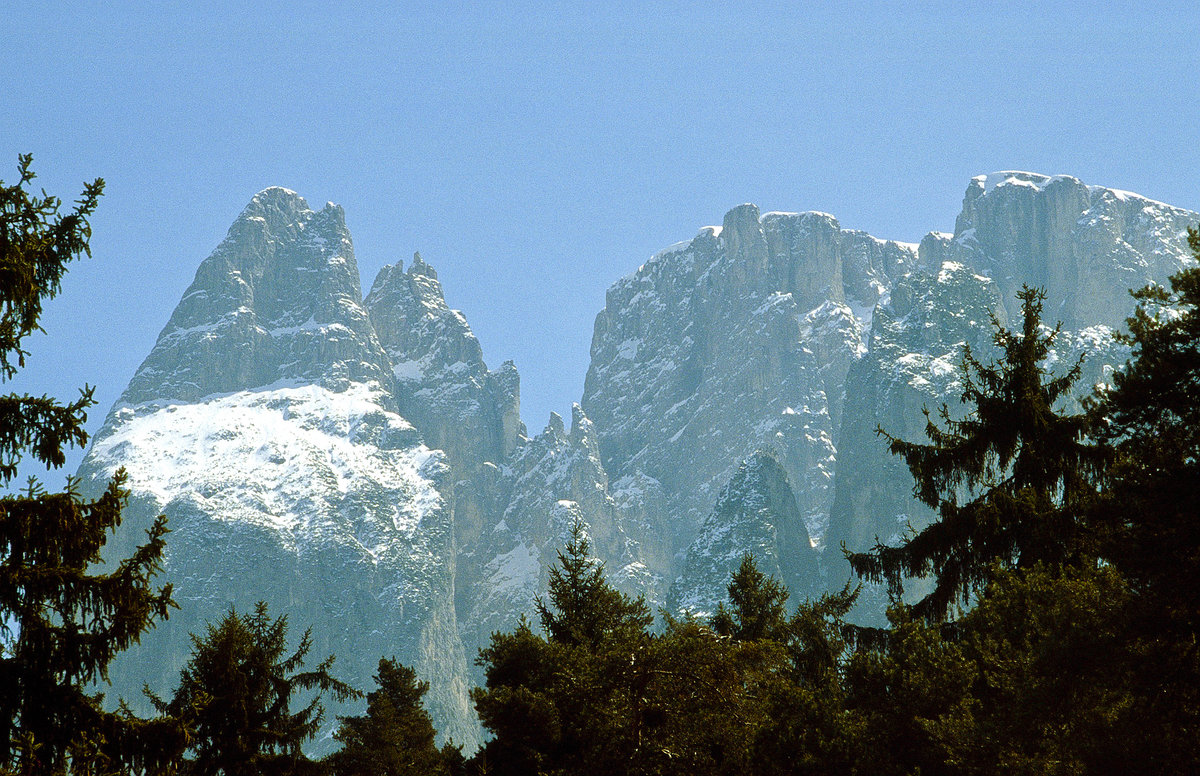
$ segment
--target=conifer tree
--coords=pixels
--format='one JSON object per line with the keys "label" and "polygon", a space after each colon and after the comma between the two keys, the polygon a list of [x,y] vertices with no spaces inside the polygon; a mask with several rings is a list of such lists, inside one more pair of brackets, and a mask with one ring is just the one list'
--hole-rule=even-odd
{"label": "conifer tree", "polygon": [[[193,735],[183,772],[189,776],[293,776],[322,773],[325,766],[306,757],[300,747],[317,733],[323,717],[320,693],[329,692],[342,701],[358,693],[328,673],[335,659],[331,655],[311,670],[302,670],[311,645],[311,631],[306,631],[296,649],[285,658],[287,625],[286,615],[271,620],[265,603],[259,602],[252,614],[240,615],[233,609],[216,625],[209,624],[204,638],[193,634],[193,655],[182,670],[179,685],[168,703],[150,693],[151,699],[161,711],[187,719],[193,726]],[[311,700],[299,710],[291,711],[292,698],[300,692],[313,692]]]}
{"label": "conifer tree", "polygon": [[[1133,629],[1128,658],[1133,701],[1125,719],[1132,748],[1128,759],[1146,772],[1182,772],[1200,762],[1200,460],[1200,266],[1191,265],[1170,278],[1170,290],[1154,284],[1133,293],[1140,303],[1129,321],[1126,341],[1134,347],[1130,362],[1114,375],[1112,389],[1102,393],[1093,408],[1096,433],[1117,456],[1093,518],[1105,535],[1103,556],[1130,581]],[[1200,262],[1200,231],[1189,229],[1189,245]]]}
{"label": "conifer tree", "polygon": [[1126,716],[1133,701],[1122,668],[1130,633],[1128,584],[1112,566],[1088,566],[1000,571],[960,623],[955,644],[970,664],[973,677],[968,696],[923,725],[955,773],[984,775],[998,772],[1035,775],[1055,773],[1148,773],[1148,757],[1128,758],[1125,753],[1144,748],[1139,730]]}
{"label": "conifer tree", "polygon": [[[845,703],[854,724],[855,744],[850,772],[888,776],[907,776],[911,774],[956,774],[960,771],[947,762],[947,746],[933,728],[947,716],[968,717],[976,701],[970,692],[977,675],[958,641],[944,638],[941,627],[912,616],[912,609],[901,604],[890,607],[888,638],[884,644],[868,643],[855,651],[847,662],[843,684]],[[1007,773],[1001,767],[995,773]]]}
{"label": "conifer tree", "polygon": [[[87,687],[107,681],[110,662],[166,616],[173,605],[170,585],[154,588],[153,579],[161,571],[166,521],[160,516],[131,556],[98,569],[106,541],[119,524],[127,495],[121,470],[97,499],[83,499],[70,478],[64,491],[50,494],[33,480],[25,490],[0,496],[0,768],[24,774],[59,774],[67,772],[127,773],[136,770],[167,771],[182,745],[182,731],[169,720],[146,723],[124,711],[107,713]],[[44,302],[58,294],[67,263],[89,253],[90,217],[105,185],[100,178],[87,185],[72,211],[61,213],[61,200],[48,194],[31,195],[26,188],[34,178],[29,154],[20,156],[18,184],[6,186],[0,181],[0,379],[10,380],[25,363],[24,337],[38,330]],[[91,388],[84,388],[79,399],[65,404],[46,396],[0,396],[0,486],[15,478],[19,463],[27,453],[49,469],[63,466],[67,447],[86,445],[86,410],[94,403]]]}
{"label": "conifer tree", "polygon": [[367,695],[367,709],[365,715],[339,717],[340,725],[333,737],[342,744],[342,748],[327,759],[334,776],[436,776],[449,773],[441,751],[435,745],[435,732],[429,715],[420,703],[429,688],[428,682],[419,680],[412,669],[391,659],[380,659],[375,679],[379,688]]}
{"label": "conifer tree", "polygon": [[[1141,591],[1155,591],[1195,633],[1200,633],[1200,520],[1196,519],[1200,495],[1200,266],[1191,266],[1170,278],[1171,290],[1153,284],[1133,293],[1139,302],[1124,340],[1134,348],[1128,365],[1114,374],[1112,389],[1102,393],[1094,411],[1097,434],[1116,450],[1117,459],[1101,510],[1113,531],[1105,552]],[[1200,231],[1189,229],[1189,245],[1200,262]]]}
{"label": "conifer tree", "polygon": [[[699,705],[717,710],[725,721],[709,719],[703,730],[725,732],[727,764],[743,761],[747,772],[757,774],[848,774],[854,742],[853,721],[846,711],[840,670],[851,649],[853,629],[843,619],[857,597],[857,590],[849,588],[799,603],[791,618],[787,613],[788,589],[759,570],[752,556],[746,553],[728,585],[729,605],[721,604],[711,621],[713,630],[720,638],[716,652],[725,664],[724,681],[714,681],[715,671],[708,676],[712,685]],[[669,629],[665,637],[668,643],[675,634]],[[740,736],[730,734],[730,728],[742,731]]]}
{"label": "conifer tree", "polygon": [[1049,374],[1044,364],[1061,327],[1046,331],[1041,322],[1043,291],[1026,287],[1019,294],[1023,317],[1021,332],[1009,331],[992,318],[1000,360],[984,364],[965,346],[960,369],[963,386],[961,400],[969,409],[964,418],[955,420],[944,404],[940,412],[941,426],[926,411],[928,444],[908,442],[878,430],[888,441],[890,451],[904,459],[915,480],[914,496],[938,512],[938,519],[894,548],[879,543],[869,552],[847,553],[854,571],[869,581],[886,581],[894,595],[900,593],[905,577],[935,577],[933,590],[914,606],[914,614],[930,620],[944,620],[954,602],[966,603],[990,578],[993,566],[1027,568],[1039,563],[1062,564],[1094,551],[1081,528],[1081,513],[1095,492],[1094,485],[1108,458],[1102,450],[1085,442],[1087,419],[1083,414],[1064,414],[1055,407],[1079,378],[1082,359],[1060,377]]}
{"label": "conifer tree", "polygon": [[478,756],[492,774],[556,773],[590,774],[633,772],[642,739],[648,681],[654,676],[645,669],[653,651],[653,639],[647,631],[652,618],[643,600],[631,598],[614,589],[605,579],[603,565],[590,556],[590,547],[581,525],[576,524],[565,550],[558,553],[558,563],[550,572],[548,599],[535,602],[545,637],[537,635],[524,620],[512,634],[496,633],[477,661],[485,670],[487,686],[472,693],[480,719],[493,736]]}
{"label": "conifer tree", "polygon": [[788,622],[786,607],[788,596],[786,588],[776,579],[769,577],[759,570],[751,554],[745,553],[728,586],[730,606],[720,603],[712,621],[713,629],[720,635],[743,641],[770,639],[786,643]]}
{"label": "conifer tree", "polygon": [[565,551],[558,551],[558,563],[549,573],[549,601],[538,599],[536,606],[542,628],[553,642],[596,648],[607,641],[637,636],[653,621],[644,601],[623,595],[609,584],[604,577],[604,566],[590,556],[590,545],[580,523],[575,523]]}

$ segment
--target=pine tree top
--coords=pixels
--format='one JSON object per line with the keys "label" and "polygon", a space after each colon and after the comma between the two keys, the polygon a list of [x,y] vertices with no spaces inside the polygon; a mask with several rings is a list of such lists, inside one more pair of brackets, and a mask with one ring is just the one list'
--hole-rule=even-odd
{"label": "pine tree top", "polygon": [[1106,452],[1085,440],[1089,420],[1082,414],[1067,414],[1056,408],[1080,376],[1082,357],[1062,375],[1051,374],[1045,364],[1062,327],[1046,328],[1041,321],[1043,290],[1026,287],[1020,292],[1023,320],[1020,332],[1005,329],[993,316],[994,340],[1000,356],[984,364],[965,346],[960,364],[963,388],[960,398],[969,411],[959,419],[943,404],[936,419],[926,408],[926,444],[901,440],[878,428],[892,453],[903,458],[913,476],[915,497],[938,512],[937,520],[920,531],[913,531],[898,548],[877,543],[871,551],[847,554],[856,573],[869,580],[886,582],[894,595],[900,595],[905,577],[935,577],[934,590],[914,606],[918,614],[932,620],[944,620],[955,601],[963,605],[990,580],[995,565],[1025,567],[1039,563],[1063,563],[1085,551],[1080,521],[1082,506],[1095,492],[1095,484],[1107,460]]}

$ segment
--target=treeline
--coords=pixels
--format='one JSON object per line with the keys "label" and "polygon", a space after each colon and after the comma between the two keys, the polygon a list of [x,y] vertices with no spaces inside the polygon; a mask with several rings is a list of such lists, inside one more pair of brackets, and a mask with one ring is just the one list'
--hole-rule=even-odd
{"label": "treeline", "polygon": [[[477,659],[487,681],[472,694],[488,742],[469,758],[451,743],[439,748],[421,698],[429,686],[393,659],[380,659],[375,688],[351,688],[337,679],[331,656],[308,667],[309,634],[289,650],[286,620],[259,608],[229,614],[193,639],[193,653],[170,697],[150,696],[159,716],[142,720],[123,704],[111,712],[89,688],[106,681],[108,664],[175,608],[170,586],[157,586],[167,529],[161,517],[129,558],[98,567],[106,540],[121,522],[124,473],[93,501],[74,492],[47,493],[35,484],[0,499],[0,774],[445,774],[1013,774],[1190,773],[1200,765],[1200,266],[1173,276],[1170,288],[1143,288],[1126,335],[1132,360],[1075,415],[1060,410],[1079,376],[1079,364],[1055,375],[1044,364],[1058,331],[1042,325],[1042,293],[1026,288],[1018,331],[995,325],[996,361],[983,362],[968,349],[961,361],[962,409],[930,412],[925,443],[882,436],[914,475],[914,495],[937,512],[937,520],[893,547],[849,548],[847,561],[863,582],[885,586],[891,601],[885,628],[858,627],[848,620],[861,586],[797,603],[746,556],[730,581],[728,602],[709,618],[663,612],[657,625],[646,603],[611,588],[579,525],[559,557],[535,620],[494,636]],[[97,179],[65,214],[59,199],[29,194],[30,158],[24,156],[18,184],[0,187],[0,375],[9,380],[23,363],[22,339],[37,330],[43,302],[56,294],[67,262],[88,252],[89,221],[104,185]],[[87,443],[83,425],[92,395],[88,388],[75,403],[15,395],[0,397],[0,483],[10,483],[24,454],[50,467],[62,466],[66,447]],[[322,693],[345,699],[367,689],[364,714],[337,719],[335,754],[315,761],[301,751],[322,725]],[[1200,232],[1192,230],[1188,242],[1200,261]]]}

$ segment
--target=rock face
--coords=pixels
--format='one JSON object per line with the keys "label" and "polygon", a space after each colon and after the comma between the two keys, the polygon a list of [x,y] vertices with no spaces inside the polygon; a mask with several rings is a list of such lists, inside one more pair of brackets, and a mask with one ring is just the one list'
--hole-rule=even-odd
{"label": "rock face", "polygon": [[[819,213],[761,215],[752,204],[730,210],[721,228],[707,227],[693,240],[665,250],[608,290],[605,310],[598,315],[582,405],[595,422],[602,460],[611,477],[653,484],[672,519],[672,545],[677,554],[686,551],[739,463],[759,449],[770,449],[787,475],[812,543],[823,544],[834,492],[835,434],[842,410],[846,372],[864,350],[864,318],[893,281],[917,258],[915,247],[875,239],[863,233],[841,229],[834,217]],[[672,567],[666,575],[671,579],[681,570]],[[820,579],[816,569],[804,579]]]}
{"label": "rock face", "polygon": [[790,590],[811,590],[819,586],[816,555],[785,471],[771,454],[759,451],[753,454],[739,466],[732,478],[719,495],[714,509],[705,520],[696,539],[688,549],[681,575],[671,589],[671,609],[713,614],[719,603],[727,600],[726,588],[744,553],[752,553],[760,570],[784,582]]}
{"label": "rock face", "polygon": [[[448,308],[435,270],[417,254],[406,272],[401,264],[382,267],[364,303],[372,324],[389,359],[396,403],[403,416],[419,427],[429,445],[445,451],[453,468],[455,504],[454,525],[456,555],[474,558],[479,542],[490,543],[493,527],[506,507],[501,465],[525,439],[525,428],[519,417],[519,375],[510,361],[493,373],[484,363],[481,346],[460,312]],[[478,562],[462,564],[455,581],[456,608],[464,613],[476,605],[483,568]],[[468,641],[472,657],[491,632],[479,631],[480,639]]]}
{"label": "rock face", "polygon": [[461,313],[448,308],[435,270],[417,254],[406,273],[402,265],[386,266],[379,273],[364,303],[379,339],[390,360],[392,373],[397,382],[395,397],[401,413],[419,426],[431,445],[446,451],[457,465],[473,468],[483,461],[501,461],[512,452],[524,430],[519,417],[519,378],[511,362],[506,362],[499,372],[489,372],[484,362],[481,347]]}
{"label": "rock face", "polygon": [[1164,283],[1190,256],[1179,236],[1190,225],[1195,225],[1196,214],[1120,190],[1086,185],[1071,176],[1047,176],[1024,172],[1001,172],[973,178],[968,185],[948,258],[975,268],[997,280],[1006,306],[1014,312],[1015,294],[1023,284],[1043,287],[1059,307],[1047,307],[1046,318],[1062,321],[1069,330],[1099,324],[1115,327],[1121,325],[1131,308],[1127,291],[1153,282]]}
{"label": "rock face", "polygon": [[[263,599],[299,631],[312,626],[315,656],[337,653],[336,674],[365,689],[380,656],[397,656],[432,683],[427,703],[441,734],[471,748],[480,740],[467,689],[480,679],[472,660],[491,635],[530,615],[574,523],[581,524],[615,585],[658,606],[709,613],[724,596],[730,573],[747,550],[789,586],[793,600],[843,586],[849,575],[839,544],[860,550],[932,518],[911,497],[911,478],[874,432],[879,425],[903,439],[922,439],[922,407],[957,406],[962,346],[989,359],[993,317],[1003,324],[1016,312],[1015,292],[1026,282],[1048,288],[1046,320],[1065,323],[1051,366],[1064,370],[1085,354],[1083,389],[1106,379],[1127,355],[1110,335],[1133,305],[1125,289],[1165,278],[1189,261],[1184,230],[1200,216],[1116,190],[1084,185],[1074,178],[1007,172],[971,179],[954,234],[930,233],[918,246],[877,239],[822,213],[766,213],[742,204],[691,240],[668,247],[611,287],[597,317],[584,392],[568,426],[556,415],[532,438],[519,416],[520,378],[511,362],[491,371],[464,317],[446,305],[436,272],[422,259],[383,268],[363,301],[349,233],[336,205],[314,212],[294,192],[269,188],[254,198],[197,274],[146,360],[106,419],[79,471],[85,487],[99,487],[120,466],[130,471],[131,506],[114,551],[127,552],[157,513],[170,516],[166,574],[182,609],[113,667],[114,697],[138,700],[142,683],[169,693],[190,650],[189,632]],[[329,708],[327,729],[313,750],[327,751],[336,714],[359,712],[361,703]]]}
{"label": "rock face", "polygon": [[120,399],[118,406],[167,401],[192,402],[205,396],[265,386],[283,380],[320,384],[337,392],[353,382],[385,382],[384,357],[362,304],[357,267],[342,208],[331,204],[314,213],[295,192],[273,187],[255,196],[230,229],[226,238],[200,268],[147,358]]}
{"label": "rock face", "polygon": [[963,344],[969,344],[983,361],[993,357],[989,313],[1003,324],[1020,313],[1016,294],[1022,285],[1041,286],[1048,292],[1043,322],[1064,324],[1049,366],[1063,373],[1082,355],[1084,370],[1077,391],[1087,392],[1127,359],[1128,351],[1113,340],[1112,333],[1134,309],[1128,290],[1165,279],[1187,263],[1186,226],[1197,223],[1198,215],[1119,190],[1084,185],[1075,178],[1005,171],[971,179],[953,235],[931,233],[920,244],[917,271],[901,279],[876,310],[867,352],[847,374],[848,405],[838,440],[838,486],[832,513],[833,537],[854,549],[866,549],[878,539],[895,542],[910,524],[921,528],[933,515],[911,497],[912,480],[902,462],[888,454],[876,427],[907,440],[924,440],[922,409],[959,405],[958,367]]}
{"label": "rock face", "polygon": [[944,262],[937,274],[913,273],[899,280],[888,297],[874,311],[867,350],[847,372],[847,402],[838,442],[837,491],[832,508],[832,534],[836,547],[842,542],[854,550],[870,548],[877,538],[888,543],[897,543],[910,523],[924,526],[933,515],[911,497],[913,482],[901,459],[888,454],[885,440],[875,433],[881,427],[898,439],[924,440],[924,407],[935,410],[944,403],[957,403],[962,347],[968,343],[977,354],[991,354],[991,315],[1006,324],[1006,315],[996,283],[953,262]]}

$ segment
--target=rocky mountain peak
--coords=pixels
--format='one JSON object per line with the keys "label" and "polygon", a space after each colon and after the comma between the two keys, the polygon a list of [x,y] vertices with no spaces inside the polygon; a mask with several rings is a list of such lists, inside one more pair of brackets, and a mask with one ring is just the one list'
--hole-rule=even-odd
{"label": "rocky mountain peak", "polygon": [[561,441],[567,439],[563,418],[556,412],[551,411],[548,422],[543,432],[545,434],[549,434],[553,439]]}
{"label": "rocky mountain peak", "polygon": [[408,275],[421,275],[436,280],[438,276],[434,268],[425,262],[422,258],[419,252],[415,252],[412,263],[408,270]]}
{"label": "rocky mountain peak", "polygon": [[165,400],[194,400],[209,394],[235,391],[290,380],[314,380],[341,390],[351,381],[380,381],[386,379],[383,355],[361,305],[361,293],[352,242],[340,207],[331,204],[314,212],[298,194],[276,186],[255,195],[230,228],[225,239],[201,265],[157,341],[121,399],[122,405]]}
{"label": "rocky mountain peak", "polygon": [[761,571],[783,581],[796,595],[814,589],[820,578],[818,554],[813,548],[787,473],[773,453],[759,449],[741,462],[727,484],[718,494],[715,505],[688,550],[682,573],[672,591],[672,608],[710,614],[723,599],[728,580],[745,553],[752,553]]}
{"label": "rocky mountain peak", "polygon": [[1189,260],[1185,231],[1200,215],[1126,191],[1087,184],[1072,176],[1005,171],[973,177],[969,182],[951,245],[943,258],[957,261],[997,280],[1010,313],[1015,313],[1015,295],[1023,283],[1044,288],[1054,307],[1047,310],[1047,319],[1060,319],[1069,329],[1097,323],[1118,327],[1133,308],[1127,290],[1153,282],[1162,283]]}
{"label": "rocky mountain peak", "polygon": [[402,414],[420,427],[432,445],[446,450],[454,462],[469,469],[488,461],[500,461],[512,449],[521,430],[519,418],[519,377],[510,362],[497,374],[487,370],[481,346],[461,312],[448,308],[436,271],[417,252],[406,273],[401,263],[381,268],[364,303],[379,340],[387,355],[396,385],[396,399]]}
{"label": "rocky mountain peak", "polygon": [[460,362],[468,371],[477,372],[484,369],[481,347],[463,316],[447,306],[436,271],[416,253],[413,262],[405,273],[402,262],[381,268],[364,303],[370,315],[381,343],[389,355],[397,377],[403,381],[419,381],[426,370],[439,370]]}
{"label": "rocky mountain peak", "polygon": [[720,235],[729,256],[737,260],[760,262],[765,260],[766,252],[766,244],[760,220],[759,208],[755,204],[745,203],[730,210],[725,214]]}
{"label": "rocky mountain peak", "polygon": [[[259,600],[312,630],[314,651],[339,654],[339,674],[354,686],[367,687],[380,654],[394,654],[432,682],[426,701],[442,732],[473,747],[479,731],[468,710],[467,664],[454,609],[456,497],[447,454],[423,445],[421,431],[397,411],[396,378],[362,301],[353,248],[341,208],[331,204],[315,212],[294,192],[275,187],[256,194],[197,273],[152,351],[93,441],[78,474],[84,492],[95,492],[121,466],[128,470],[129,505],[120,542],[135,542],[157,514],[168,513],[173,531],[163,565],[185,606],[168,628],[158,629],[113,666],[115,693],[135,701],[144,682],[160,692],[168,690],[189,650],[188,632],[200,633],[233,605],[246,612]],[[395,287],[419,286],[424,296],[412,305],[423,310],[441,297],[435,277],[396,273]],[[353,711],[353,705],[330,700],[328,718],[313,748],[328,752],[338,714]]]}
{"label": "rocky mountain peak", "polygon": [[596,446],[594,424],[586,415],[580,404],[572,403],[572,424],[570,434],[571,442],[576,446],[588,448],[598,453],[598,447]]}

